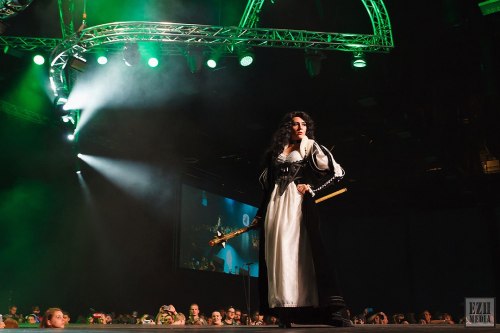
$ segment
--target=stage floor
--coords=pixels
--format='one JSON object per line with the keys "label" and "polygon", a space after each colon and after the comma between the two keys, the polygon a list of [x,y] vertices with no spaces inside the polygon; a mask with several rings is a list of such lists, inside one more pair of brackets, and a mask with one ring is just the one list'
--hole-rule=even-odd
{"label": "stage floor", "polygon": [[[487,328],[465,327],[462,325],[359,325],[347,328],[338,328],[320,325],[293,325],[292,328],[284,329],[272,325],[262,326],[240,326],[236,327],[228,326],[152,326],[145,327],[143,326],[119,325],[81,325],[75,324],[65,328],[73,333],[87,333],[90,331],[121,333],[157,333],[161,330],[171,333],[186,331],[193,333],[198,332],[218,332],[223,331],[227,333],[277,333],[281,332],[308,333],[337,332],[335,333],[352,333],[356,332],[367,333],[375,333],[379,332],[394,333],[398,333],[402,332],[407,333],[419,332],[440,333],[465,332],[482,333],[500,333],[500,326],[493,328]],[[1,333],[26,332],[33,333],[34,328],[19,328],[17,329],[7,329],[0,331]],[[56,330],[49,330],[53,332]]]}

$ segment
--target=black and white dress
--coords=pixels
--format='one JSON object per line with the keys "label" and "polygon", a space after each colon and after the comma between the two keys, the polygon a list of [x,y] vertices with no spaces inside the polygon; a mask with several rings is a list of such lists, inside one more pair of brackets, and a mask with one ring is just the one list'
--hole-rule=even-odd
{"label": "black and white dress", "polygon": [[316,226],[315,222],[308,226],[308,221],[315,218],[316,214],[310,214],[310,210],[306,206],[315,208],[311,194],[301,195],[297,189],[297,184],[301,183],[311,185],[312,189],[319,189],[327,183],[344,175],[344,171],[326,148],[321,146],[313,140],[304,137],[301,142],[299,150],[295,150],[286,156],[282,154],[265,169],[260,178],[265,192],[265,198],[260,208],[258,215],[265,216],[261,236],[261,255],[260,272],[268,276],[260,278],[259,284],[266,284],[260,291],[267,289],[267,300],[261,299],[261,303],[267,303],[264,307],[272,308],[317,307],[321,305],[318,290],[318,284],[322,283],[318,278],[317,273],[324,274],[314,269],[318,266],[316,258],[318,250],[316,245],[318,234],[317,230],[312,230],[310,226]]}

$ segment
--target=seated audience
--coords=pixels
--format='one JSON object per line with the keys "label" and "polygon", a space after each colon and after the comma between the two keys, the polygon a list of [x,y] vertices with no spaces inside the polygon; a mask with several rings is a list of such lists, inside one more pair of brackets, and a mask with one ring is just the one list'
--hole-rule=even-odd
{"label": "seated audience", "polygon": [[201,317],[200,316],[200,312],[198,304],[194,303],[190,305],[189,312],[189,317],[186,322],[186,325],[207,325],[207,321]]}
{"label": "seated audience", "polygon": [[39,323],[37,320],[37,317],[33,314],[31,314],[25,317],[25,323],[32,325],[35,325]]}
{"label": "seated audience", "polygon": [[385,313],[383,312],[377,312],[369,317],[367,321],[370,324],[375,324],[384,325],[388,324],[388,319]]}
{"label": "seated audience", "polygon": [[177,313],[175,307],[172,305],[162,305],[159,310],[158,314],[157,314],[155,322],[160,325],[169,325],[173,324],[176,320]]}
{"label": "seated audience", "polygon": [[210,325],[221,326],[223,325],[222,321],[222,317],[220,312],[218,311],[214,311],[212,314],[211,318],[212,320],[212,324]]}
{"label": "seated audience", "polygon": [[65,326],[68,325],[71,319],[68,312],[64,311],[63,312],[63,318],[65,322]]}
{"label": "seated audience", "polygon": [[455,324],[450,314],[446,313],[443,313],[440,317],[439,315],[439,319],[432,319],[432,314],[427,310],[426,310],[422,312],[421,317],[419,323],[422,324]]}
{"label": "seated audience", "polygon": [[400,314],[394,314],[393,317],[393,324],[409,324],[409,323],[405,318],[405,316],[406,315],[398,313]]}
{"label": "seated audience", "polygon": [[442,316],[443,324],[455,324],[455,322],[453,320],[451,315],[447,313],[443,313]]}
{"label": "seated audience", "polygon": [[179,312],[178,312],[174,319],[175,319],[172,325],[185,325],[186,322],[186,318],[184,314]]}
{"label": "seated audience", "polygon": [[43,318],[43,317],[40,310],[39,306],[36,306],[36,305],[32,307],[32,314],[34,314],[37,318],[37,323],[41,322]]}
{"label": "seated audience", "polygon": [[241,318],[242,314],[241,310],[237,309],[235,309],[235,314],[234,319],[237,325],[241,325],[245,323],[242,323]]}
{"label": "seated audience", "polygon": [[226,311],[225,317],[223,323],[225,325],[237,325],[237,324],[234,318],[235,316],[235,310],[233,307],[229,307]]}
{"label": "seated audience", "polygon": [[8,319],[9,318],[14,320],[18,323],[21,323],[23,318],[22,318],[23,316],[22,315],[17,313],[18,308],[17,307],[16,305],[10,305],[8,309],[8,313],[2,317],[4,317],[4,319]]}
{"label": "seated audience", "polygon": [[261,325],[265,325],[264,318],[265,317],[258,312],[260,311],[255,311],[253,314],[250,324],[250,325],[254,325],[258,326]]}
{"label": "seated audience", "polygon": [[266,326],[267,325],[278,325],[279,323],[279,321],[277,317],[272,315],[271,315],[269,316],[265,319]]}
{"label": "seated audience", "polygon": [[432,316],[430,312],[431,311],[425,310],[421,313],[419,321],[420,324],[431,324],[431,320]]}
{"label": "seated audience", "polygon": [[40,325],[41,328],[63,328],[65,327],[65,323],[62,310],[58,308],[49,308],[45,313],[43,317],[42,321]]}
{"label": "seated audience", "polygon": [[144,314],[140,319],[140,324],[147,325],[155,325],[156,323],[154,319],[148,314]]}
{"label": "seated audience", "polygon": [[19,327],[19,323],[15,320],[11,318],[8,318],[4,320],[4,328],[7,329],[15,329]]}

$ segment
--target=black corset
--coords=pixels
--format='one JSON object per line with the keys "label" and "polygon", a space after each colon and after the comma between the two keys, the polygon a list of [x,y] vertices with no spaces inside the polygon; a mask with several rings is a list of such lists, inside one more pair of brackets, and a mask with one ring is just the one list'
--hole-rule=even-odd
{"label": "black corset", "polygon": [[289,162],[277,163],[275,164],[276,180],[275,182],[278,186],[278,191],[280,196],[283,194],[288,185],[292,182],[302,178],[302,174],[300,171],[303,167],[305,163],[304,160],[294,162]]}

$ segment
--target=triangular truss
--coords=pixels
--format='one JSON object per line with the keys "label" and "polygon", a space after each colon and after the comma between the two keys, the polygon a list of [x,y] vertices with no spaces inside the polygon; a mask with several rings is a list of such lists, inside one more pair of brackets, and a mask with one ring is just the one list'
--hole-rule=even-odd
{"label": "triangular truss", "polygon": [[51,50],[51,59],[50,80],[55,96],[66,97],[70,89],[67,77],[67,63],[73,57],[81,57],[86,53],[102,51],[120,51],[127,42],[155,42],[160,45],[161,53],[176,54],[185,54],[187,47],[199,46],[209,50],[217,49],[224,54],[231,54],[239,47],[260,47],[314,50],[358,52],[388,52],[394,47],[389,16],[382,0],[362,0],[372,24],[373,34],[361,34],[266,28],[258,28],[259,15],[265,0],[249,0],[238,27],[228,27],[162,22],[118,22],[89,27],[75,33],[69,34],[73,29],[73,22],[66,19],[73,16],[65,12],[74,8],[72,0],[58,0],[60,9],[61,27],[65,39],[0,36],[0,46],[24,50]]}

